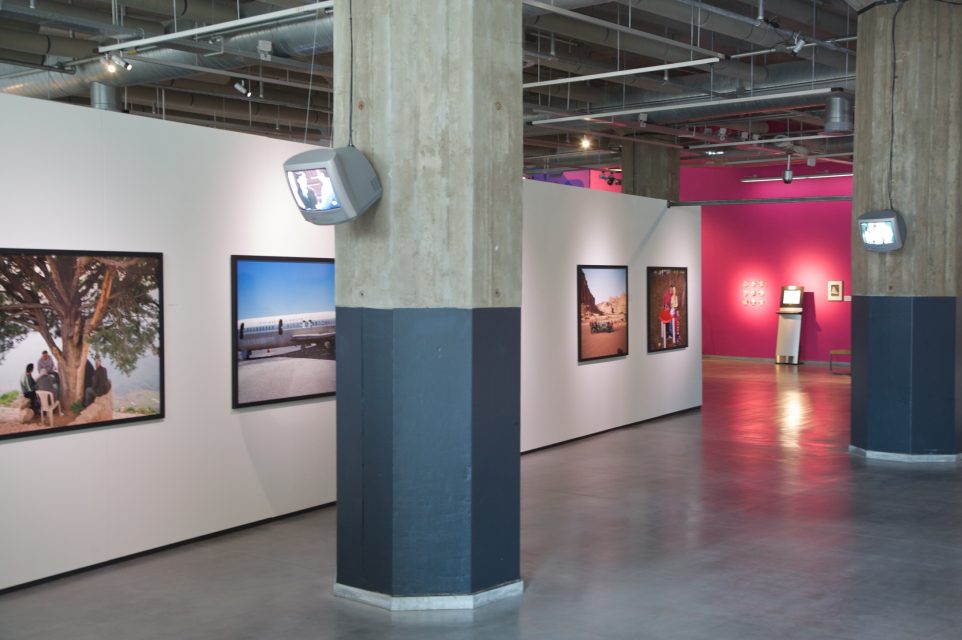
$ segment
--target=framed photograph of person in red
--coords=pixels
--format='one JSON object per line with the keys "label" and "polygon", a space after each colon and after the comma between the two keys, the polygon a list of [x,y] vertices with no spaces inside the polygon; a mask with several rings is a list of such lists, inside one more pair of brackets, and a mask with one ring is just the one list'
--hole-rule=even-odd
{"label": "framed photograph of person in red", "polygon": [[687,267],[647,267],[647,311],[648,353],[685,348],[688,347],[688,306]]}

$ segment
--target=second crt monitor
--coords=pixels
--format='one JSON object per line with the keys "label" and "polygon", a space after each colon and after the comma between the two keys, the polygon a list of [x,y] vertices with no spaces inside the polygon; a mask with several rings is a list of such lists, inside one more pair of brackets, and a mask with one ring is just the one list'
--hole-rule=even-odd
{"label": "second crt monitor", "polygon": [[366,211],[382,194],[381,184],[372,166],[365,156],[354,146],[334,149],[320,149],[307,151],[292,157],[284,165],[289,188],[299,209],[306,220],[319,225],[336,224],[352,220]]}

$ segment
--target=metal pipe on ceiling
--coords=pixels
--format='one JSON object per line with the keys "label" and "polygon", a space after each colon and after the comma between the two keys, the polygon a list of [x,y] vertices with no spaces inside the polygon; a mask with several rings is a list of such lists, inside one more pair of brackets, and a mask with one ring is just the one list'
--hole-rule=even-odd
{"label": "metal pipe on ceiling", "polygon": [[[770,48],[782,45],[795,43],[799,34],[776,28],[766,23],[759,24],[755,19],[731,12],[694,0],[618,0],[618,2],[634,9],[687,24],[693,20],[698,28],[743,40],[762,47]],[[804,41],[815,42],[823,46],[819,48],[800,49],[796,55],[819,63],[837,68],[849,69],[855,67],[855,55],[836,45],[805,36]]]}
{"label": "metal pipe on ceiling", "polygon": [[[803,25],[833,36],[846,35],[854,31],[854,22],[850,25],[848,20],[844,17],[831,12],[828,8],[828,3],[818,2],[806,2],[799,0],[765,0],[763,5],[760,0],[735,0],[741,4],[755,8],[760,12],[755,16],[767,14],[779,20],[786,19],[799,25]],[[815,11],[815,20],[813,25],[813,11]]]}
{"label": "metal pipe on ceiling", "polygon": [[[157,89],[146,87],[131,87],[126,90],[126,99],[128,103],[148,106],[158,104],[158,91],[163,91],[165,108],[189,113],[214,114],[221,117],[303,128],[305,126],[313,127],[328,126],[328,115],[317,111],[308,112],[302,109],[262,104],[254,100],[234,99],[228,96],[217,97],[178,92],[177,90]],[[237,93],[238,99],[243,97]]]}
{"label": "metal pipe on ceiling", "polygon": [[[167,80],[189,75],[189,71],[172,66],[164,66],[165,62],[209,69],[228,69],[247,66],[249,62],[229,55],[217,56],[204,56],[186,52],[166,49],[155,49],[139,55],[157,64],[136,64],[132,70],[111,75],[98,60],[78,65],[76,75],[67,77],[47,71],[29,72],[10,78],[0,78],[0,91],[31,97],[54,99],[87,94],[89,82],[100,81],[116,86],[129,86]],[[225,45],[255,52],[258,40],[272,40],[275,55],[308,54],[316,35],[317,53],[328,51],[333,47],[333,16],[326,16],[318,19],[261,28],[225,38]]]}
{"label": "metal pipe on ceiling", "polygon": [[37,24],[48,24],[86,33],[91,33],[109,36],[127,35],[129,37],[141,37],[164,32],[164,27],[160,22],[124,17],[123,24],[113,25],[109,14],[49,0],[3,0],[0,4],[0,16],[8,15],[22,21]]}
{"label": "metal pipe on ceiling", "polygon": [[[547,14],[525,18],[525,28],[535,28],[562,35],[586,42],[623,50],[659,60],[674,62],[691,60],[692,49],[684,43],[678,42],[672,45],[656,42],[640,36],[622,32],[617,25],[610,23],[606,26],[585,22],[561,15]],[[713,73],[758,83],[766,78],[766,69],[761,66],[729,61],[723,61],[711,66]]]}
{"label": "metal pipe on ceiling", "polygon": [[756,204],[776,204],[817,202],[836,201],[851,201],[853,196],[837,195],[828,195],[824,196],[808,196],[773,198],[752,198],[684,201],[668,201],[668,207],[691,206],[747,205]]}
{"label": "metal pipe on ceiling", "polygon": [[49,55],[73,58],[87,57],[94,54],[97,46],[95,42],[40,34],[0,27],[0,42],[3,48],[24,53],[45,56]]}

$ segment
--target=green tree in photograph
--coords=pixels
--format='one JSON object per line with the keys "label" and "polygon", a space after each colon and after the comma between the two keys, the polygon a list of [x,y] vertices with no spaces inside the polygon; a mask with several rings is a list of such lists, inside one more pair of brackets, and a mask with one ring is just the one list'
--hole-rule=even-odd
{"label": "green tree in photograph", "polygon": [[147,350],[157,351],[160,317],[158,276],[160,267],[156,258],[123,256],[35,254],[0,254],[0,361],[9,349],[33,331],[43,337],[60,370],[62,401],[68,407],[83,400],[85,367],[91,348],[97,353],[111,359],[121,372],[130,373]]}

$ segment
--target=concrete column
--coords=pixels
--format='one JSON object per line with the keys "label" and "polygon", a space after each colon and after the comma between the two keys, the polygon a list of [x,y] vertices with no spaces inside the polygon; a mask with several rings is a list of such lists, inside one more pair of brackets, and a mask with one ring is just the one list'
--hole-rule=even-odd
{"label": "concrete column", "polygon": [[962,212],[962,79],[957,62],[962,58],[962,7],[933,0],[915,0],[901,4],[880,5],[869,10],[859,18],[853,217],[872,210],[896,209],[906,220],[907,238],[902,250],[883,254],[864,251],[853,219],[853,363],[852,446],[882,456],[953,456],[960,452],[959,367],[962,363],[957,323],[960,277],[960,216]]}
{"label": "concrete column", "polygon": [[677,200],[679,195],[680,173],[680,151],[676,149],[631,142],[622,142],[622,190],[624,194],[644,196],[668,200]]}
{"label": "concrete column", "polygon": [[[520,591],[519,521],[521,229],[521,5],[515,0],[409,0],[405,2],[355,0],[335,5],[335,142],[346,145],[352,105],[354,144],[369,156],[381,179],[385,195],[370,213],[336,229],[338,341],[338,560],[336,593],[391,608],[464,608]],[[353,45],[353,106],[351,99],[351,41]]]}

